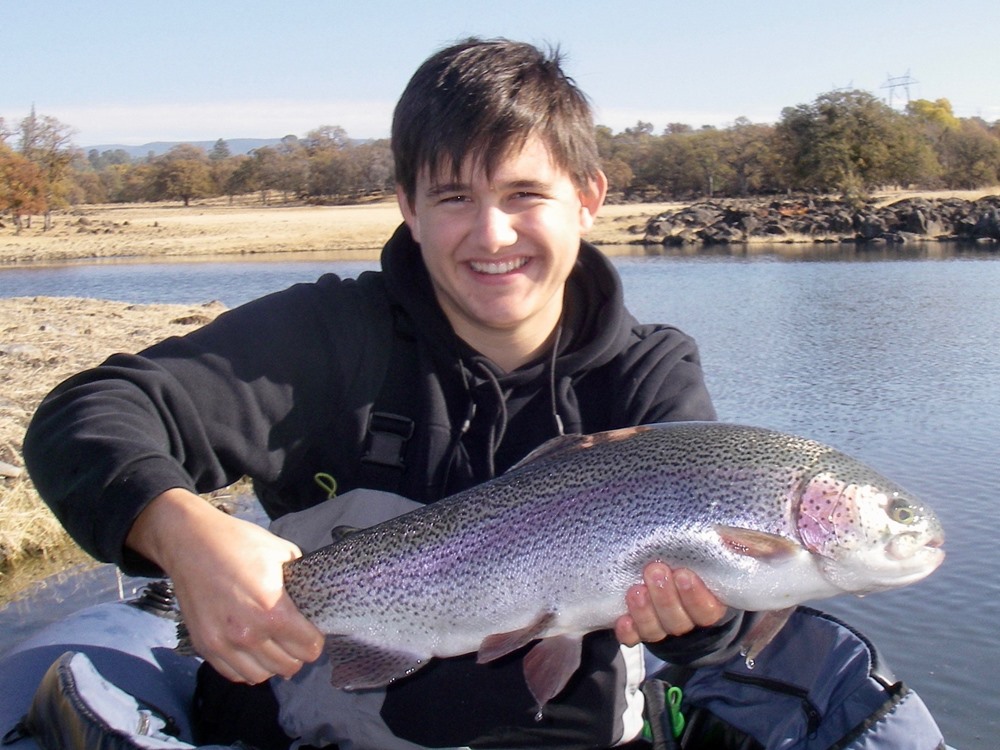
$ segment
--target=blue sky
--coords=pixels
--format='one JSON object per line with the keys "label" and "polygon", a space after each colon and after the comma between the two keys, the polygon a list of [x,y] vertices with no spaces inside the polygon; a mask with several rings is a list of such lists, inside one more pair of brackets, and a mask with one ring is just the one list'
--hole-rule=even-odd
{"label": "blue sky", "polygon": [[[470,34],[559,44],[567,58],[565,67],[594,101],[598,121],[618,131],[643,119],[659,131],[669,122],[725,126],[741,115],[755,122],[776,122],[783,107],[812,102],[818,94],[848,85],[886,97],[888,77],[911,76],[910,98],[949,98],[957,115],[1000,120],[1000,0],[760,0],[753,2],[698,0],[615,0],[464,2],[270,0],[130,0],[0,0],[0,114],[11,127],[31,109],[53,116],[75,129],[77,146],[223,138],[300,136],[319,125],[339,125],[358,138],[387,136],[394,102],[419,62],[439,47]],[[906,90],[896,88],[895,104],[905,101]]]}

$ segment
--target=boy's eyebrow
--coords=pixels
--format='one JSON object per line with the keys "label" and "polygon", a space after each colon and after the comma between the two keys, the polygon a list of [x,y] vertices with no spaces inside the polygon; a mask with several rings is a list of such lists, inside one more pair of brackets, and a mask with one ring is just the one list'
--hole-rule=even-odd
{"label": "boy's eyebrow", "polygon": [[[446,182],[431,184],[427,189],[426,193],[428,197],[435,197],[443,194],[471,192],[472,188],[470,184],[463,182]],[[493,187],[499,187],[503,189],[540,190],[550,189],[550,183],[546,181],[527,178],[512,180]]]}
{"label": "boy's eyebrow", "polygon": [[426,191],[427,197],[435,197],[443,194],[454,193],[461,193],[468,192],[472,188],[468,183],[452,182],[446,183],[435,183],[429,186]]}

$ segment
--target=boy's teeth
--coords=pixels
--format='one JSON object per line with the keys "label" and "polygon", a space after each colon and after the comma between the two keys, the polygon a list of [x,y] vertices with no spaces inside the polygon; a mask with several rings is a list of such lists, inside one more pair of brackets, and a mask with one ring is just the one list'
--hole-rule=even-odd
{"label": "boy's teeth", "polygon": [[524,266],[527,262],[527,258],[520,258],[504,261],[493,261],[489,262],[473,261],[469,263],[471,267],[476,273],[493,274],[505,274]]}

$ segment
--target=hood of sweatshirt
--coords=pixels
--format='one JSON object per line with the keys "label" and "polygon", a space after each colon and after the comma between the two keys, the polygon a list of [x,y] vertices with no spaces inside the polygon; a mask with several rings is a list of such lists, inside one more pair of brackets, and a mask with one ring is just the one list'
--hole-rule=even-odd
{"label": "hood of sweatshirt", "polygon": [[433,411],[444,407],[457,434],[454,448],[462,449],[462,443],[478,446],[467,458],[478,481],[501,472],[533,446],[522,444],[527,435],[550,437],[578,429],[579,411],[572,384],[591,370],[607,364],[627,346],[635,320],[624,307],[620,278],[610,262],[591,244],[582,242],[578,260],[567,282],[564,312],[552,347],[536,359],[508,373],[457,337],[438,303],[420,249],[405,224],[400,226],[383,249],[381,260],[387,292],[393,304],[406,314],[401,316],[417,340],[425,368],[441,380],[443,401]]}

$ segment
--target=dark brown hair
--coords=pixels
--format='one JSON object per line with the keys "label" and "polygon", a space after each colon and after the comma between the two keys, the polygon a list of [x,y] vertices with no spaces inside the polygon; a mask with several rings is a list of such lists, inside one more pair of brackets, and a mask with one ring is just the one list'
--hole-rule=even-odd
{"label": "dark brown hair", "polygon": [[523,146],[529,136],[536,135],[542,138],[555,164],[566,171],[580,189],[587,186],[600,169],[591,108],[587,98],[562,70],[559,49],[541,50],[533,45],[501,39],[484,40],[471,38],[443,49],[426,60],[411,78],[394,111],[391,142],[395,165],[395,179],[412,203],[419,171],[426,168],[435,179],[442,170],[450,170],[456,178],[468,156],[491,175],[502,159]]}

